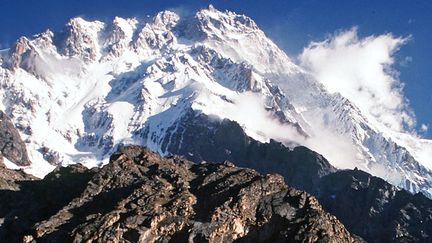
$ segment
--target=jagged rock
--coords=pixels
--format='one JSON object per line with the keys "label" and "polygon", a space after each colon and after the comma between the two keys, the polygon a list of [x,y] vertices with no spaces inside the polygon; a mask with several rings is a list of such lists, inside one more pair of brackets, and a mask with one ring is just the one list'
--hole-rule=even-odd
{"label": "jagged rock", "polygon": [[[25,173],[24,171],[20,170],[14,170],[8,169],[2,165],[0,165],[0,190],[6,190],[17,191],[20,189],[19,184],[21,181],[36,180],[37,178],[31,175]],[[0,200],[5,200],[5,198],[0,198]]]}
{"label": "jagged rock", "polygon": [[360,170],[346,170],[330,174],[322,178],[321,182],[317,188],[315,193],[325,209],[338,217],[350,231],[362,237],[369,242],[429,242],[432,235],[432,201],[420,193],[414,195],[404,190],[399,189],[381,179]]}
{"label": "jagged rock", "polygon": [[56,165],[59,164],[59,156],[58,152],[52,150],[46,147],[42,147],[40,150],[41,154],[42,154],[44,159],[49,163],[52,165]]}
{"label": "jagged rock", "polygon": [[42,180],[25,174],[21,171],[15,171],[4,168],[0,168],[0,186],[0,242],[30,242],[32,237],[29,232],[32,226],[37,222],[48,218],[54,214],[82,192],[90,179],[98,169],[96,168],[90,170],[81,165],[73,165],[68,167],[62,167],[58,168],[48,175]]}
{"label": "jagged rock", "polygon": [[283,176],[288,185],[310,192],[314,192],[315,188],[319,182],[321,177],[336,171],[336,168],[331,165],[323,156],[305,147],[300,146],[291,149],[276,141],[271,139],[269,143],[262,143],[249,137],[238,123],[226,119],[219,121],[205,115],[191,111],[187,116],[167,132],[166,141],[167,147],[162,146],[163,149],[172,154],[182,155],[186,158],[195,162],[205,161],[218,162],[220,163],[226,160],[231,161],[238,166],[252,168],[262,173],[277,173]]}
{"label": "jagged rock", "polygon": [[94,61],[98,58],[100,54],[98,50],[98,42],[97,38],[98,36],[98,32],[103,29],[104,25],[102,22],[96,21],[91,23],[86,21],[79,17],[77,17],[70,20],[66,25],[59,37],[56,38],[56,41],[59,46],[59,50],[61,54],[69,56],[76,56],[82,58],[84,61],[89,62]]}
{"label": "jagged rock", "polygon": [[262,173],[278,173],[283,175],[287,184],[301,190],[304,190],[316,196],[323,205],[326,210],[336,216],[350,231],[371,242],[423,242],[432,236],[432,201],[421,194],[414,195],[406,191],[393,186],[381,179],[359,170],[350,170],[338,171],[322,156],[304,147],[298,147],[290,149],[275,141],[267,143],[261,143],[247,136],[241,127],[235,122],[227,120],[212,122],[210,118],[202,114],[198,115],[191,113],[169,137],[171,143],[166,150],[174,154],[180,154],[193,161],[209,161],[222,162],[226,160],[232,161],[238,166],[250,167]]}
{"label": "jagged rock", "polygon": [[30,162],[27,153],[26,147],[24,143],[21,139],[20,135],[10,120],[10,118],[2,111],[0,111],[0,152],[1,150],[0,158],[4,157],[13,163],[20,166],[25,166],[30,165]]}
{"label": "jagged rock", "polygon": [[[204,163],[198,164],[177,157],[163,158],[147,149],[136,146],[129,146],[112,155],[110,163],[99,170],[88,171],[82,168],[63,168],[51,174],[45,179],[26,186],[42,189],[42,191],[32,189],[34,198],[41,198],[40,193],[55,204],[47,214],[33,219],[32,226],[18,233],[9,231],[5,236],[12,237],[19,235],[21,240],[29,242],[154,242],[233,242],[269,241],[284,242],[354,242],[362,240],[353,237],[335,217],[325,212],[315,198],[307,193],[288,187],[279,175],[262,175],[251,169],[238,168],[229,163],[221,164]],[[50,198],[51,193],[57,194],[74,188],[74,197],[63,195]],[[87,173],[87,177],[77,180],[82,173]],[[77,186],[69,185],[73,181],[79,181]],[[60,189],[58,185],[65,185],[66,189]],[[1,225],[3,229],[9,225]]]}
{"label": "jagged rock", "polygon": [[19,68],[22,60],[22,57],[21,57],[29,48],[29,43],[28,45],[29,40],[26,38],[24,37],[20,37],[22,38],[19,38],[11,49],[10,48],[9,55],[10,55],[9,66],[12,70]]}

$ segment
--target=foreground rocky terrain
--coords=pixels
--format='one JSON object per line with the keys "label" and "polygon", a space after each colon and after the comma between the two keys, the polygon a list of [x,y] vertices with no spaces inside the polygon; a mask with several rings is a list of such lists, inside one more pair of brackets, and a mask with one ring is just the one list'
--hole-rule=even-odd
{"label": "foreground rocky terrain", "polygon": [[102,168],[89,170],[77,165],[55,170],[43,180],[33,181],[17,181],[20,191],[2,190],[1,204],[1,216],[4,220],[1,226],[1,238],[11,242],[17,241],[32,242],[82,242],[86,241],[105,242],[183,242],[187,241],[200,242],[204,241],[219,242],[293,241],[300,242],[360,242],[359,238],[352,236],[336,218],[323,210],[316,198],[307,193],[288,187],[279,175],[261,175],[254,170],[238,168],[229,162],[221,164],[202,163],[196,164],[178,157],[164,158],[142,147],[132,146],[122,149],[111,157],[110,163]]}
{"label": "foreground rocky terrain", "polygon": [[[262,173],[277,173],[283,176],[287,184],[294,187],[305,191],[317,197],[325,210],[336,216],[352,232],[371,242],[427,242],[432,235],[432,201],[420,193],[414,195],[404,190],[397,188],[384,180],[357,169],[351,170],[337,170],[321,155],[305,147],[297,147],[290,149],[279,142],[272,140],[268,143],[261,143],[248,136],[237,123],[226,119],[221,122],[211,122],[207,116],[200,115],[181,123],[183,129],[177,132],[182,133],[182,146],[178,146],[180,136],[171,136],[172,147],[167,148],[174,153],[182,155],[191,160],[197,162],[204,160],[217,162],[232,161],[239,166],[253,168]],[[201,124],[211,124],[210,128],[205,127]]]}

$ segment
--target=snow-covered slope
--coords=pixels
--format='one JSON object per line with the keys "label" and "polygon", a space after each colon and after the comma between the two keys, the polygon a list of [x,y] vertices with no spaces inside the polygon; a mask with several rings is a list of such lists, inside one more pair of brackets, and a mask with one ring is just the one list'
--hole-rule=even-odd
{"label": "snow-covered slope", "polygon": [[115,18],[111,23],[91,22],[78,18],[72,19],[60,33],[45,32],[28,39],[22,36],[11,49],[1,51],[0,94],[1,107],[14,121],[28,147],[29,155],[33,163],[25,170],[41,177],[59,164],[82,163],[89,166],[99,165],[106,162],[108,156],[119,144],[134,143],[145,145],[162,154],[168,154],[166,135],[190,109],[217,118],[226,118],[237,121],[252,138],[265,142],[271,138],[282,141],[291,146],[303,144],[323,154],[338,168],[358,167],[413,192],[421,191],[432,196],[432,168],[429,153],[432,142],[378,127],[371,122],[350,101],[338,94],[331,94],[306,71],[299,67],[264,34],[250,18],[227,11],[222,13],[210,6],[191,16],[181,16],[169,11],[161,12],[149,20]]}

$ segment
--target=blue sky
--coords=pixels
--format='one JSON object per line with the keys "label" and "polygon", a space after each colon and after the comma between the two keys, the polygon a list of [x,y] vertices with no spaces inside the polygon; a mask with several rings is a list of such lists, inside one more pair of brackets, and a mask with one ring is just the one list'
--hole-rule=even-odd
{"label": "blue sky", "polygon": [[[60,30],[67,20],[76,16],[81,16],[87,19],[96,19],[110,21],[114,16],[131,17],[143,17],[164,9],[174,8],[192,11],[204,7],[211,3],[218,9],[228,9],[252,17],[266,33],[271,38],[291,56],[295,58],[312,41],[324,40],[330,34],[357,26],[359,37],[385,34],[390,32],[396,36],[406,37],[411,36],[409,41],[397,52],[395,68],[400,74],[400,79],[405,84],[404,91],[417,117],[417,123],[432,125],[432,50],[432,1],[400,0],[375,1],[365,0],[337,1],[307,0],[279,1],[270,0],[262,1],[165,1],[83,0],[65,1],[57,0],[0,0],[0,7],[3,11],[0,17],[0,48],[6,48],[20,36],[30,36],[47,29]],[[431,137],[432,133],[430,129],[424,136]]]}

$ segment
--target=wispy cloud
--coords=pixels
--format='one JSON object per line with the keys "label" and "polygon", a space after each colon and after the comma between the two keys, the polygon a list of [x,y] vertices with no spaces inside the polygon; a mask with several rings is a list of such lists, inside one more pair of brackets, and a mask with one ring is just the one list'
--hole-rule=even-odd
{"label": "wispy cloud", "polygon": [[401,66],[406,67],[413,61],[413,58],[410,56],[406,56],[400,63]]}
{"label": "wispy cloud", "polygon": [[263,142],[268,142],[271,138],[289,145],[303,145],[324,155],[335,166],[339,168],[353,168],[356,166],[361,167],[356,162],[356,158],[357,150],[352,144],[349,136],[332,131],[328,129],[322,124],[321,120],[313,121],[316,129],[313,136],[309,137],[299,134],[296,128],[291,125],[285,123],[281,123],[272,113],[265,109],[265,100],[256,93],[247,92],[243,93],[239,93],[231,97],[232,103],[225,102],[219,105],[211,107],[219,107],[215,110],[207,110],[207,114],[213,114],[225,118],[236,121],[244,128],[246,133],[253,138]]}
{"label": "wispy cloud", "polygon": [[345,97],[351,100],[365,114],[388,127],[394,130],[401,131],[412,128],[415,123],[415,118],[409,107],[408,102],[403,93],[403,84],[398,77],[398,73],[393,67],[395,60],[394,55],[411,37],[396,37],[391,34],[384,34],[376,36],[370,36],[363,38],[359,38],[356,27],[349,30],[337,33],[320,42],[312,42],[309,46],[305,48],[299,57],[301,64],[304,68],[309,69],[324,86],[331,92],[338,92]]}

